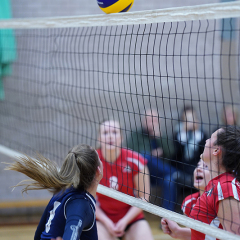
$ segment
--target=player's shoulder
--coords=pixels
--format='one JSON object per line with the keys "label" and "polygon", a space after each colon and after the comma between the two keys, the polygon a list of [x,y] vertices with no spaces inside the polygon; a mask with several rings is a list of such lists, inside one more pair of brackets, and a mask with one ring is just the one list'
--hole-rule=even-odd
{"label": "player's shoulder", "polygon": [[224,173],[215,178],[219,181],[218,182],[222,183],[226,183],[231,182],[235,179],[235,176],[231,173]]}
{"label": "player's shoulder", "polygon": [[127,148],[122,148],[122,154],[126,155],[126,157],[131,157],[138,158],[138,154],[139,156],[140,154],[136,152],[131,149]]}
{"label": "player's shoulder", "polygon": [[122,148],[122,154],[124,154],[127,158],[140,160],[144,159],[142,155],[141,154],[130,149],[124,148]]}
{"label": "player's shoulder", "polygon": [[240,184],[239,182],[232,173],[224,173],[216,177],[209,182],[206,194],[207,197],[211,197],[212,196],[215,200],[213,201],[220,201],[227,198],[232,197],[233,197],[238,200],[240,199]]}
{"label": "player's shoulder", "polygon": [[226,195],[226,196],[232,193],[232,195],[238,195],[237,199],[238,198],[239,200],[240,194],[240,184],[238,180],[234,177],[230,177],[232,178],[225,179],[224,181],[219,181],[217,187],[219,195],[220,194]]}
{"label": "player's shoulder", "polygon": [[78,203],[80,199],[82,200],[86,199],[83,194],[80,193],[80,192],[73,188],[69,188],[69,189],[60,192],[54,195],[49,202],[49,203],[47,206],[48,209],[53,209],[57,204],[59,211],[62,211],[62,209],[65,209],[66,205],[76,199],[77,199]]}
{"label": "player's shoulder", "polygon": [[213,191],[214,190],[218,190],[216,189],[220,186],[224,186],[231,185],[233,181],[234,183],[236,180],[233,174],[229,173],[224,173],[222,174],[221,174],[209,181],[208,185],[206,186],[205,191],[209,191],[209,190]]}
{"label": "player's shoulder", "polygon": [[79,204],[79,205],[87,207],[88,206],[90,207],[91,205],[91,208],[95,209],[96,201],[94,197],[89,193],[84,191],[80,191],[82,192],[77,192],[74,194],[70,195],[66,201],[68,203],[74,202]]}
{"label": "player's shoulder", "polygon": [[186,197],[183,201],[183,203],[186,202],[197,200],[200,195],[200,193],[198,192],[191,194]]}
{"label": "player's shoulder", "polygon": [[59,194],[54,195],[51,201],[55,201],[57,200],[63,202],[75,199],[84,200],[92,202],[94,205],[95,200],[94,200],[93,196],[92,196],[85,191],[82,191],[78,189],[72,187],[62,192],[57,193]]}
{"label": "player's shoulder", "polygon": [[216,189],[222,191],[226,190],[227,192],[229,188],[236,188],[239,192],[240,190],[240,184],[238,180],[236,178],[232,173],[224,173],[220,175],[213,180],[213,184],[215,188]]}
{"label": "player's shoulder", "polygon": [[132,150],[123,148],[122,151],[122,153],[125,157],[129,164],[130,163],[131,163],[137,166],[138,167],[143,168],[145,164],[146,161],[145,160],[141,154]]}
{"label": "player's shoulder", "polygon": [[181,208],[184,214],[185,213],[188,217],[192,209],[196,203],[199,197],[200,197],[200,193],[198,192],[191,194],[186,197],[183,201]]}

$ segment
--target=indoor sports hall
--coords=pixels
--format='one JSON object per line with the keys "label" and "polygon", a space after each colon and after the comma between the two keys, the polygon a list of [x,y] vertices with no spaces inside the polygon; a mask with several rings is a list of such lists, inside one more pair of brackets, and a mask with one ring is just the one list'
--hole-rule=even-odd
{"label": "indoor sports hall", "polygon": [[[66,155],[73,146],[86,143],[96,149],[100,159],[106,162],[103,168],[103,178],[98,186],[97,203],[107,214],[109,210],[121,213],[122,209],[117,209],[123,203],[131,209],[135,208],[142,209],[143,219],[150,227],[152,239],[173,239],[164,229],[174,224],[181,229],[189,229],[190,239],[239,239],[240,213],[240,185],[238,176],[240,164],[234,160],[226,168],[224,160],[228,154],[232,160],[239,154],[238,146],[238,126],[240,126],[240,42],[240,5],[240,1],[191,0],[167,1],[151,0],[147,1],[135,0],[127,12],[105,14],[100,8],[97,1],[63,0],[42,1],[19,0],[0,0],[0,7],[0,173],[0,240],[20,239],[29,240],[34,238],[35,231],[45,208],[53,194],[46,190],[33,190],[22,194],[22,187],[15,185],[28,178],[22,174],[4,169],[11,163],[27,154],[33,158],[40,154],[49,159],[60,167]],[[234,141],[234,149],[227,150],[229,145],[216,141],[211,145],[211,149],[218,145],[215,152],[206,153],[208,142],[216,136],[220,139],[218,129],[224,132],[233,131],[233,137],[228,141]],[[136,222],[127,221],[123,239],[130,239],[127,234]],[[199,213],[205,212],[208,218],[205,222],[196,212],[199,206]],[[223,183],[219,180],[225,173],[229,175]],[[211,206],[214,213],[209,210],[208,200],[214,201]],[[101,200],[109,202],[109,206],[102,205]],[[183,239],[180,234],[173,238]],[[207,207],[203,210],[201,200]],[[218,165],[213,166],[213,157]],[[193,205],[193,196],[197,196]],[[97,223],[101,221],[97,214]],[[194,238],[194,234],[201,237]],[[120,239],[113,235],[113,239]]]}

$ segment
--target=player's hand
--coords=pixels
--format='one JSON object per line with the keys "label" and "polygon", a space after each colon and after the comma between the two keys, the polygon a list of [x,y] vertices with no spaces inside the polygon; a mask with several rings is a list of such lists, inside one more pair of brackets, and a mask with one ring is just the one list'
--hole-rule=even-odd
{"label": "player's hand", "polygon": [[170,235],[173,238],[177,238],[179,237],[177,233],[179,228],[178,224],[176,222],[163,218],[162,217],[161,223],[163,232],[166,234]]}
{"label": "player's hand", "polygon": [[117,237],[116,233],[115,232],[115,225],[111,219],[107,218],[104,223],[104,224],[109,232],[112,236]]}
{"label": "player's hand", "polygon": [[163,153],[163,152],[162,148],[159,147],[159,148],[152,150],[151,154],[153,154],[151,155],[159,158],[162,157]]}
{"label": "player's hand", "polygon": [[55,238],[57,239],[51,238],[51,240],[64,240],[60,237]]}
{"label": "player's hand", "polygon": [[117,237],[120,237],[124,235],[127,224],[126,220],[122,218],[122,219],[119,220],[115,225],[115,232],[117,235]]}

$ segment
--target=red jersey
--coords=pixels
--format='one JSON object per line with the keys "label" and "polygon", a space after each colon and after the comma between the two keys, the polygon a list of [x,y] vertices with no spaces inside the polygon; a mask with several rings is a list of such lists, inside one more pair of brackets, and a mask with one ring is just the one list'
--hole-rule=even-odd
{"label": "red jersey", "polygon": [[[232,197],[239,201],[240,195],[240,183],[236,179],[231,173],[223,173],[210,181],[206,187],[204,192],[197,202],[190,214],[190,217],[196,220],[209,224],[218,228],[223,229],[217,216],[219,208],[219,201]],[[199,240],[210,239],[203,233],[201,233],[192,229],[191,232],[191,239]],[[215,238],[210,238],[213,239]]]}
{"label": "red jersey", "polygon": [[[130,150],[125,149],[121,149],[121,154],[115,162],[111,163],[106,161],[103,157],[100,148],[97,151],[101,160],[103,164],[103,177],[100,183],[101,184],[108,187],[113,188],[121,192],[129,195],[134,197],[134,189],[137,189],[134,185],[134,176],[135,176],[144,169],[144,165],[148,162],[139,154]],[[97,200],[100,207],[111,220],[116,223],[123,217],[125,216],[128,211],[131,207],[131,206],[127,204],[106,196],[101,194],[97,193]],[[136,218],[131,221],[133,222],[144,217],[143,213],[140,213]]]}
{"label": "red jersey", "polygon": [[184,214],[189,217],[191,211],[195,205],[197,201],[197,200],[200,196],[200,192],[196,192],[196,193],[190,195],[185,198],[182,204],[181,208]]}

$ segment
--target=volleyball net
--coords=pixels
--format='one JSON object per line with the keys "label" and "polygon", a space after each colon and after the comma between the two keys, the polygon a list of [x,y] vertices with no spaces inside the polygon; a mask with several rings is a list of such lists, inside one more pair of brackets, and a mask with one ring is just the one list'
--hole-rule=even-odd
{"label": "volleyball net", "polygon": [[[131,13],[77,17],[8,20],[0,22],[1,43],[0,48],[1,56],[11,61],[1,64],[2,77],[2,99],[0,103],[0,134],[1,153],[13,157],[19,152],[33,155],[37,152],[61,164],[66,154],[71,147],[80,143],[85,143],[98,148],[101,144],[99,140],[99,128],[103,120],[118,119],[123,139],[121,147],[132,149],[148,161],[149,173],[142,172],[151,179],[151,188],[149,194],[151,204],[140,200],[116,191],[99,186],[102,194],[110,195],[129,204],[137,204],[145,210],[176,221],[182,224],[221,239],[237,239],[236,237],[195,221],[176,213],[180,211],[181,202],[188,195],[197,191],[193,186],[193,171],[197,164],[206,139],[217,128],[225,124],[230,114],[234,124],[238,124],[237,113],[239,109],[239,28],[240,2],[228,3]],[[183,180],[173,179],[173,172],[184,175]],[[189,136],[180,132],[187,129],[195,133]],[[160,207],[172,205],[172,212]],[[171,192],[164,184],[175,187],[175,191]],[[189,107],[192,113],[189,117],[184,108]],[[148,137],[148,140],[140,140],[140,136]],[[165,175],[168,170],[171,177]]]}

